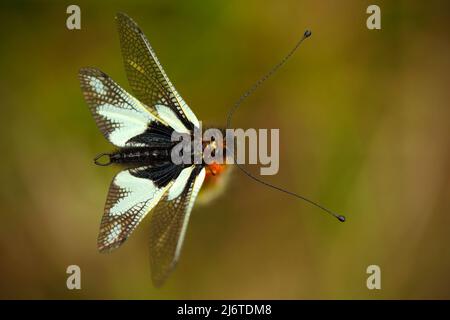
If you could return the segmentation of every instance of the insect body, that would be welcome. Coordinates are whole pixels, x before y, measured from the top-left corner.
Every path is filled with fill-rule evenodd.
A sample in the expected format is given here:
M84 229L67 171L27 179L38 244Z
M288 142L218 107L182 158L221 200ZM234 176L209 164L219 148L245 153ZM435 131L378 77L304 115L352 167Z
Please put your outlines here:
M192 135L194 128L199 127L198 119L174 88L164 71L147 39L134 21L124 14L118 14L116 18L125 68L130 85L136 98L128 93L118 85L106 74L96 68L82 68L79 73L82 91L98 127L103 134L118 150L114 152L101 154L95 159L95 163L101 165L116 163L128 166L128 168L118 173L111 183L106 202L98 239L98 247L101 252L107 252L119 247L131 234L146 215L151 211L150 232L150 258L153 283L158 286L162 284L175 265L179 257L191 211L197 196L207 174L207 167L206 163L176 165L171 160L171 151L175 144L171 139L173 132Z
M171 139L174 133L187 135L194 138L192 146L196 144L194 132L201 127L198 119L178 93L165 73L146 37L132 19L123 14L118 14L116 18L125 68L135 98L119 86L106 74L95 68L80 69L79 76L84 97L101 132L118 150L111 153L102 153L93 160L97 165L121 164L129 167L118 173L111 183L106 202L98 239L98 247L101 252L110 251L120 246L131 234L144 217L150 212L150 259L153 283L158 286L162 284L178 261L191 211L198 194L203 185L218 185L217 190L222 190L229 170L223 163L205 162L203 158L190 164L173 162L171 156L176 143ZM242 102L289 59L305 39L311 36L311 32L307 30L291 51L240 98L230 111L227 121L227 129L230 128L232 115ZM236 163L237 167L249 177L262 184L310 203L343 222L344 217L305 197L264 181L245 170L240 164ZM225 154L226 140L197 141L202 151L207 148L213 153L217 150ZM203 201L207 201L216 196L218 191L204 194ZM192 158L198 154L195 147L189 146Z

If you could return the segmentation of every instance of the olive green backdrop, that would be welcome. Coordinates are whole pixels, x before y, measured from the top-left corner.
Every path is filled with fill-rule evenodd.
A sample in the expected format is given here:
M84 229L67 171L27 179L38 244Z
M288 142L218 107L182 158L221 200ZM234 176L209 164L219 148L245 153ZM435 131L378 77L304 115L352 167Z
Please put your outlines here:
M299 299L322 298L450 298L450 239L449 56L449 7L446 1L306 1L290 0L268 1L176 1L132 1L76 2L81 8L81 31L70 31L65 27L66 7L73 2L55 1L1 3L0 24L1 162L0 171L0 298L135 298L144 299L204 298ZM194 208L179 265L162 290L151 287L147 242L148 225L144 222L120 249L107 255L96 252L96 239L108 186L118 168L93 166L92 159L97 153L111 149L94 124L80 90L76 72L83 66L98 66L128 90L114 18L118 10L127 13L140 24L175 86L204 124L223 126L230 105L289 50L308 27L313 33L285 67L245 102L233 121L237 127L280 128L280 174L264 179L298 192L347 215L348 222L341 224L308 204L269 189L235 171L225 193L216 202ZM366 268L373 263L382 267L382 290L369 291L366 287ZM66 268L75 263L82 269L82 290L66 290ZM367 5L379 4L382 15L382 30L366 29Z

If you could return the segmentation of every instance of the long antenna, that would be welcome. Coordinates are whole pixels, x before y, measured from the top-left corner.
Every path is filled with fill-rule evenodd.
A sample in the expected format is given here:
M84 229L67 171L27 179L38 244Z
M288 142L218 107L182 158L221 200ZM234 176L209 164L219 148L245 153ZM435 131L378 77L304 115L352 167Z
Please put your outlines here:
M230 110L227 119L227 129L231 128L231 120L234 113L240 106L244 100L254 92L258 87L275 73L278 69L284 65L287 61L295 52L304 40L312 35L310 30L306 30L303 35L303 36L297 43L293 49L277 64L267 73L262 77L247 91L242 95ZM238 168L249 177L254 180L260 183L269 187L285 193L298 198L307 202L317 207L326 212L340 221L343 222L345 221L345 217L336 213L317 203L305 197L300 195L277 186L271 184L253 175L249 172L242 166L235 161L234 161Z

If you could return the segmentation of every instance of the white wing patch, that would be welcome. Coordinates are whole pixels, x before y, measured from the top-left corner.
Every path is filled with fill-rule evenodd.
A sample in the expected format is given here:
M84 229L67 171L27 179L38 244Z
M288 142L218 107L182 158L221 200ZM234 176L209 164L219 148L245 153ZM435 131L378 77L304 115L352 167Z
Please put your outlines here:
M126 170L119 173L115 178L113 183L125 191L124 195L119 200L119 201L112 206L109 212L111 216L116 216L128 212L138 205L142 211L147 212L153 208L160 199L166 189L162 188L158 189L151 180L143 178L139 178L132 175ZM142 215L141 219L146 215Z
M105 87L101 81L97 78L93 76L88 76L89 80L90 79L89 83L95 92L100 95L106 95L107 92Z
M168 192L168 196L167 200L169 201L174 199L178 197L183 191L194 168L194 166L192 166L182 170L181 172L172 186L169 190Z
M115 124L115 129L108 134L108 140L115 145L120 146L126 146L128 140L136 136L145 132L150 122L154 121L154 117L148 112L136 107L130 108L125 104L112 105L112 104L105 103L97 107L96 112L109 121Z
M85 98L96 121L97 125L106 138L113 144L118 147L137 146L142 146L142 144L128 141L137 135L144 133L151 122L159 122L166 126L167 122L157 116L156 112L152 113L145 105L128 93L112 80L109 76L97 69L91 68L82 68L79 73L82 90Z
M110 251L120 246L130 236L137 226L154 207L156 206L163 196L173 184L173 181L168 182L166 185L159 187L153 183L151 179L135 176L141 170L145 170L146 166L140 168L124 170L116 175L111 184L105 206L105 211L102 220L97 244L100 252Z
M159 117L169 124L169 126L173 128L176 132L190 134L190 132L183 124L179 119L173 110L172 111L169 107L159 104L155 106L155 107L158 113Z

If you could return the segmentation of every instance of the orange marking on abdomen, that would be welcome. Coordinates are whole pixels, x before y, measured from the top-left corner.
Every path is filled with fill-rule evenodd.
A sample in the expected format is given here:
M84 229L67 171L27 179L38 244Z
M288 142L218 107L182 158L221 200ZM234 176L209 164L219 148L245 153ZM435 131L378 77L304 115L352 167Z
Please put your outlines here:
M212 164L207 165L206 170L206 178L205 176L206 183L211 182L213 182L220 178L220 176L225 170L227 165L223 164L212 163Z

